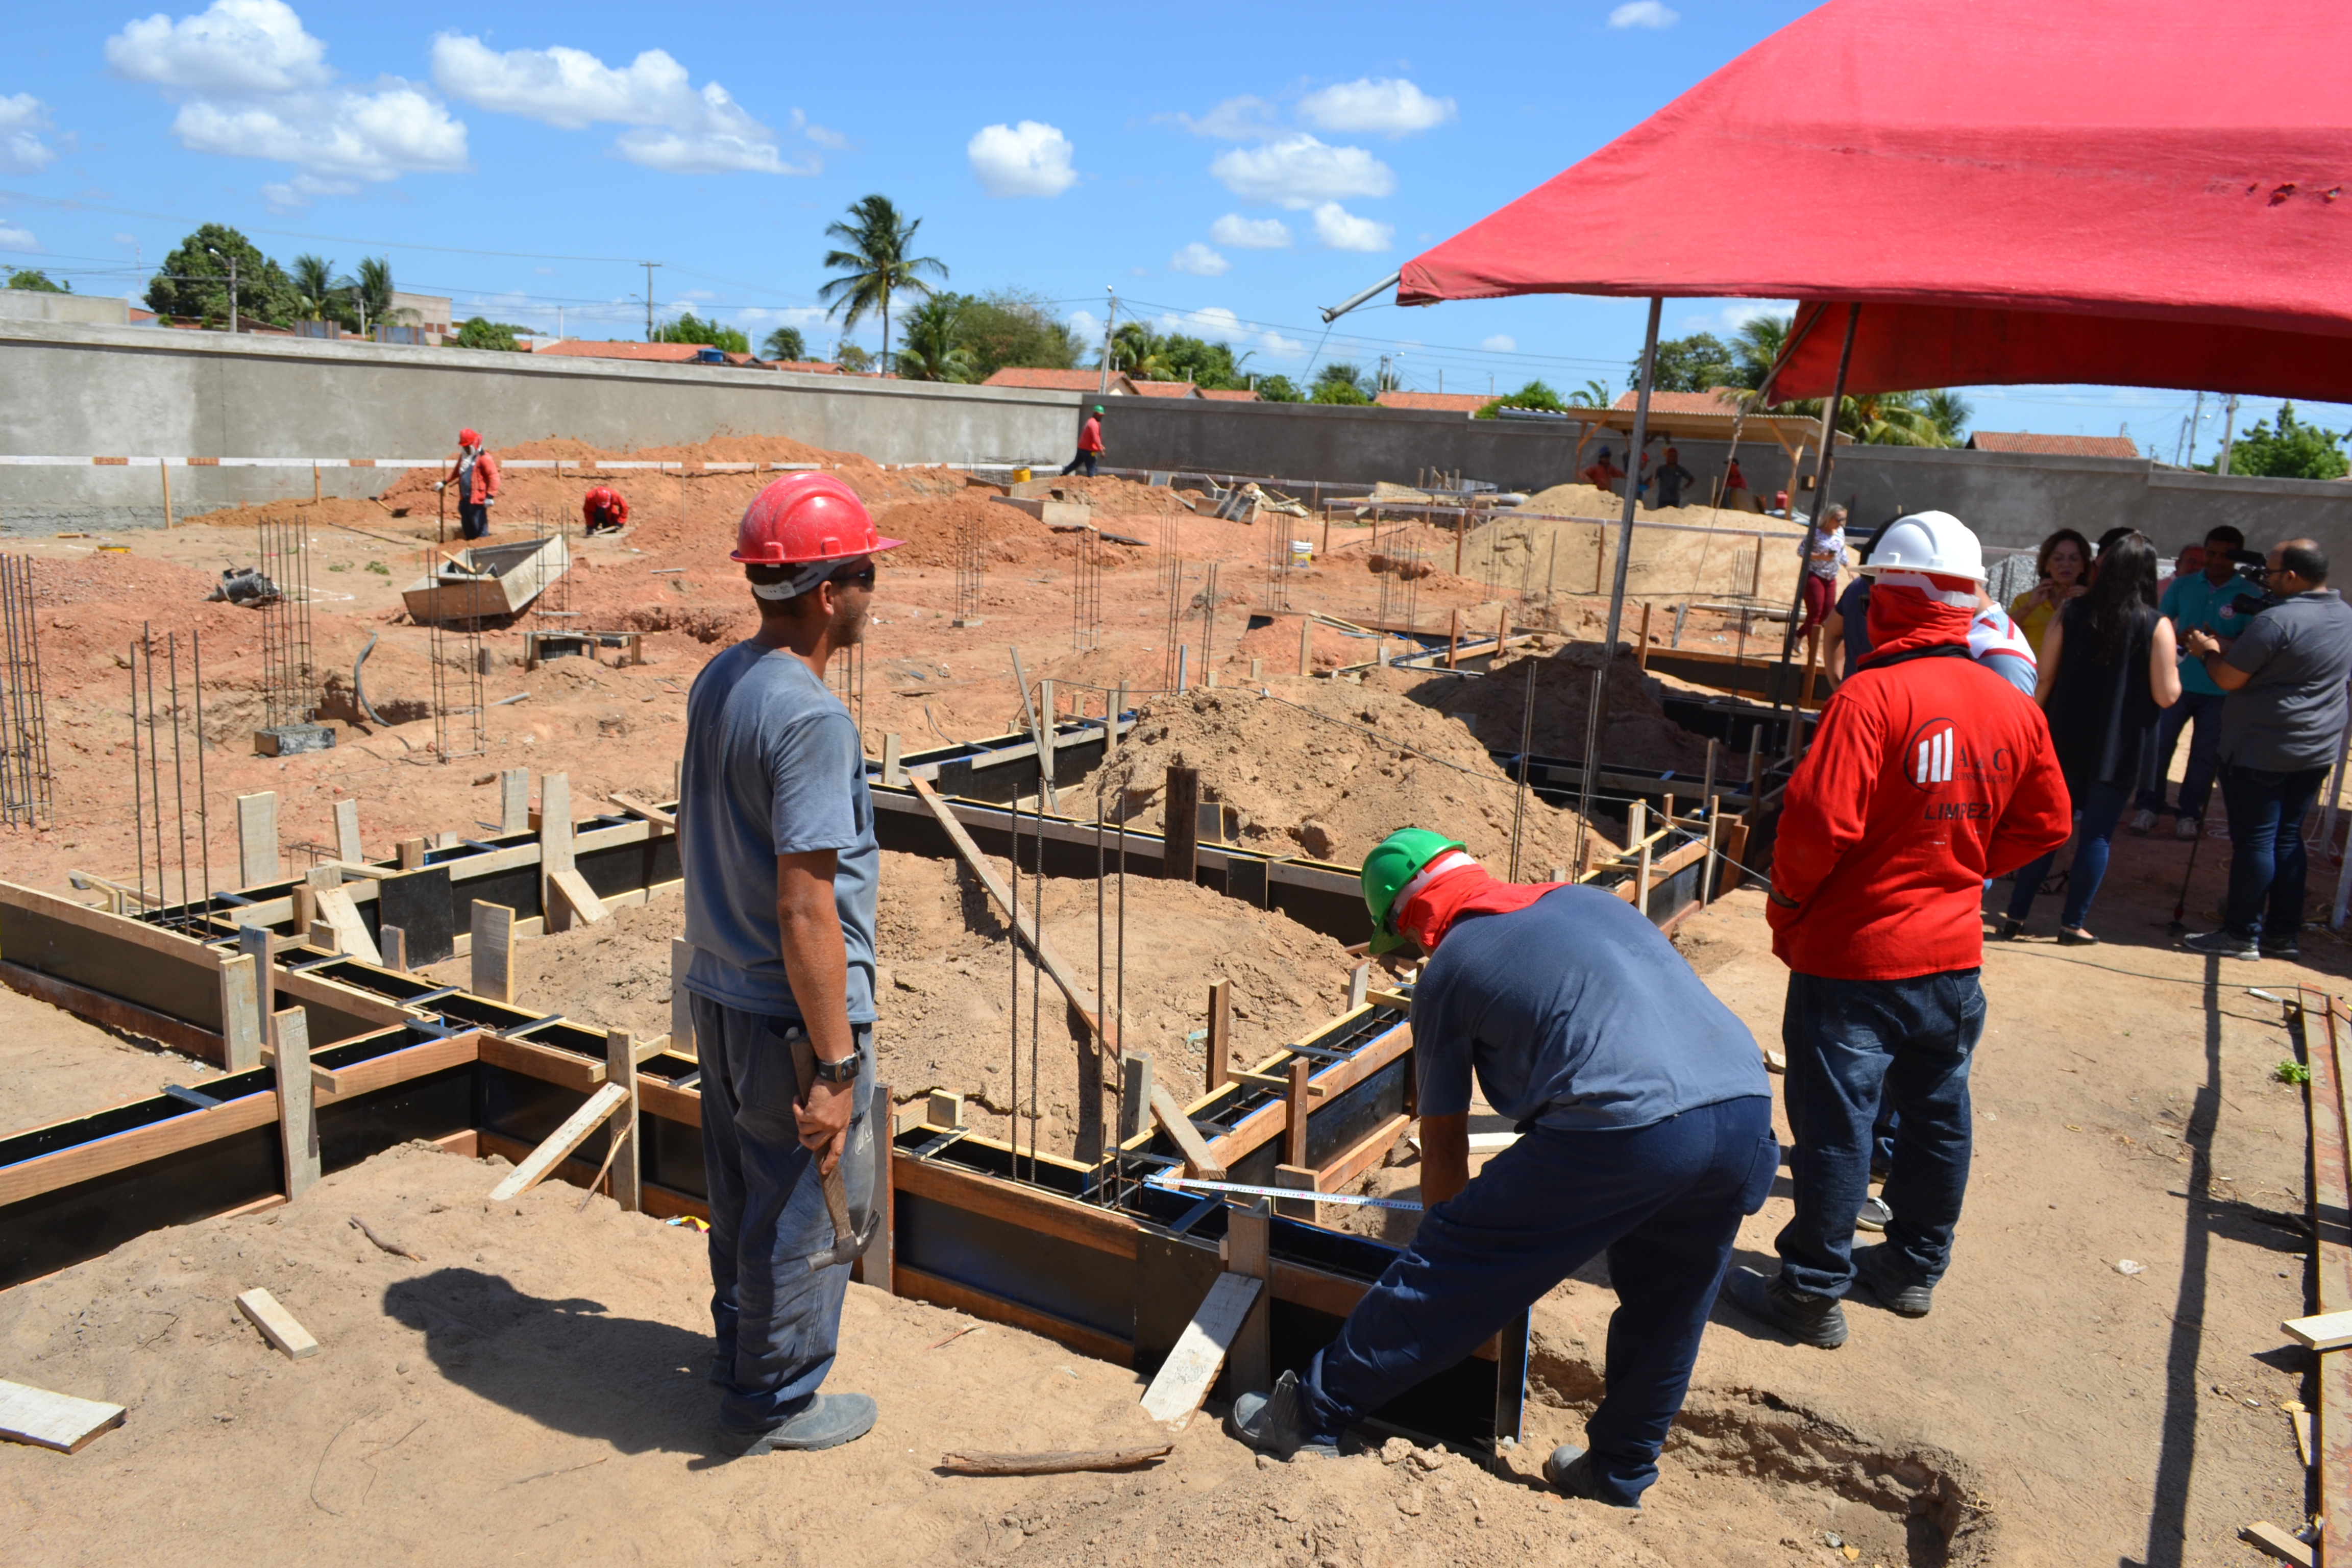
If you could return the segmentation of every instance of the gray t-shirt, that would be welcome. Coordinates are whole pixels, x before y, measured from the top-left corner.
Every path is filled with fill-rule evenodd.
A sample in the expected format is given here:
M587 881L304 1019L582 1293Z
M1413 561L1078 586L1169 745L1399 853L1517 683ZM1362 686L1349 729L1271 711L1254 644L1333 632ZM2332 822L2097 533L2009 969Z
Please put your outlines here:
M724 1005L761 1014L800 1019L782 958L777 904L777 856L830 849L838 851L834 891L847 956L847 1016L852 1025L873 1023L878 849L860 738L840 700L796 656L747 640L708 664L690 689L679 826L688 939L696 950L685 982L690 991Z
M1468 1110L1473 1070L1489 1105L1515 1121L1573 1131L1636 1129L1708 1104L1770 1092L1757 1044L1745 1025L1713 995L1662 933L1627 903L1598 889L1570 886L1510 913L1461 917L1443 939L1412 993L1412 1023L1420 1068L1419 1109L1423 1115L1459 1114Z
M2317 589L2279 602L2254 617L2225 656L2225 663L2250 675L2249 682L2225 698L2218 753L2223 762L2261 770L2284 772L2333 765L2339 756L2347 712L2347 679L2352 673L2352 610L2335 589Z

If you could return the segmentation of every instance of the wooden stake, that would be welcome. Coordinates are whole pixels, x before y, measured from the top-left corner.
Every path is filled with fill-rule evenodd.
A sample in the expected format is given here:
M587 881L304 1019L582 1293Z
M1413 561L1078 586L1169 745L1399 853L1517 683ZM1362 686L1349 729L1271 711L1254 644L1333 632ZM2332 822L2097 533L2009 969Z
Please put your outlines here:
M1232 1015L1231 1010L1231 982L1221 978L1211 984L1207 1013L1205 1091L1213 1092L1230 1080Z
M338 855L341 859L352 862L362 862L365 858L362 845L358 818L358 804L356 800L345 800L335 803L333 810L338 841Z
M1118 1139L1121 1146L1143 1135L1150 1127L1153 1082L1152 1057L1146 1053L1126 1052L1121 1055L1121 1089Z
M306 1011L298 1006L276 1014L274 1070L287 1199L295 1202L316 1183L321 1174Z
M902 737L897 733L885 733L882 742L882 782L887 786L902 786L903 779L900 759L902 752Z
M1370 962L1360 962L1351 971L1348 994L1348 1010L1351 1011L1365 1005L1366 997L1370 988Z
M1274 1185L1295 1189L1310 1194L1319 1191L1319 1172L1303 1165L1283 1164L1276 1166ZM1319 1206L1312 1196L1299 1199L1286 1198L1273 1200L1276 1215L1315 1223L1319 1219Z
M1451 669L1456 668L1462 634L1462 611L1457 607L1451 612L1448 647L1445 668Z
M1645 672L1649 655L1652 613L1653 605L1646 600L1642 603L1636 657L1636 668Z
M413 870L423 868L427 847L426 840L421 836L398 841L397 851L400 870Z
M167 531L173 527L173 509L169 475L169 458L159 461L165 526Z
M611 1168L611 1189L614 1201L625 1213L641 1210L640 1152L637 1137L636 1067L634 1038L630 1031L612 1028L606 1032L606 1084L622 1086L627 1092L628 1101L618 1110L608 1131L607 1162Z
M526 832L529 828L530 770L526 767L502 770L499 775L500 805L500 831L502 836Z
M1269 1290L1262 1289L1247 1310L1227 1353L1234 1392L1268 1392L1273 1384L1268 1301ZM1229 1211L1224 1249L1227 1271L1271 1285L1270 1231L1271 1210L1262 1197L1246 1208L1235 1206Z
M1287 1164L1304 1167L1307 1163L1307 1133L1308 1082L1313 1065L1307 1058L1297 1057L1290 1062L1287 1072L1286 1145Z
M630 1102L630 1089L609 1081L596 1089L585 1102L488 1194L491 1202L509 1202L540 1183L614 1111Z
M400 926L385 924L379 927L378 944L383 956L383 967L405 973L409 967L407 960L405 932Z
M278 880L280 865L277 817L278 796L273 791L236 797L241 887L252 888Z
M509 1004L513 999L511 963L515 918L513 909L477 900L470 905L470 992L486 999Z
M1181 1429L1204 1402L1251 1308L1264 1289L1259 1279L1230 1272L1219 1274L1141 1399L1146 1415Z
M1201 1180L1223 1180L1226 1169L1216 1161L1197 1130L1164 1084L1153 1084L1150 1100L1153 1117L1176 1145L1185 1162L1188 1174Z
M696 951L691 942L681 937L672 939L671 947L670 1049L679 1054L698 1058L698 1044L693 1018L692 995L685 983Z
M1163 795L1163 878L1191 882L1197 879L1199 777L1197 769L1170 763L1165 770Z
M942 1131L950 1131L965 1125L961 1093L941 1090L931 1090L928 1098L924 1123Z
M594 924L608 917L610 911L576 868L566 868L551 873L547 878L546 930L552 931L571 929L574 924Z
M1707 812L1705 863L1700 886L1700 901L1703 909L1714 899L1718 872L1718 820L1720 810L1720 798L1711 794L1706 797Z
M1302 615L1299 634L1298 662L1298 675L1307 676L1312 674L1311 651L1311 636L1312 617Z
M222 960L219 970L219 986L223 1021L224 1067L228 1073L247 1070L259 1064L262 1043L262 1012L257 987L257 959L249 953L244 952ZM268 963L266 944L259 963Z

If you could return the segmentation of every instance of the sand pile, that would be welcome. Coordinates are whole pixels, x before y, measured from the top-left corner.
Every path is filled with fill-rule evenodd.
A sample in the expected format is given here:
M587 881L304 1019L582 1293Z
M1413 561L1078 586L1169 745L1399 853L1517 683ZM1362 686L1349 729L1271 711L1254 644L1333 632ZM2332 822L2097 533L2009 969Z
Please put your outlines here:
M1298 628L1303 616L1285 614L1246 632L1236 646L1234 657L1245 666L1250 658L1263 659L1266 675L1297 673ZM1375 644L1372 638L1356 636L1321 621L1310 621L1309 660L1313 671L1319 672L1369 663L1375 658ZM1391 637L1387 644L1392 655L1402 647L1402 639Z
M1461 576L1530 594L1606 595L1612 591L1618 555L1619 524L1614 521L1569 521L1505 511L1471 531L1464 542ZM1645 595L1746 593L1755 576L1757 541L1734 513L1717 516L1706 508L1680 508L1638 514L1627 592ZM1784 555L1791 572L1800 534L1775 521L1764 543L1764 577L1776 579ZM1664 522L1739 531L1725 532L1686 532L1641 525ZM1600 495L1587 486L1558 487Z
M983 543L984 567L991 568L1072 554L1078 535L1059 535L1024 510L992 500L984 492L889 502L873 507L877 526L884 536L906 540L906 544L887 555L886 565L891 569L917 566L956 566L961 530L977 525ZM1104 546L1106 551L1117 556L1118 547Z
M1430 678L1395 669L1368 675L1368 683L1386 686L1448 716L1465 716L1480 741L1497 750L1516 752L1520 742L1528 671L1531 665L1537 673L1531 749L1539 756L1580 760L1583 755L1592 678L1601 652L1597 640L1560 644L1547 638L1511 651L1503 663L1483 679ZM1704 769L1706 742L1667 718L1631 651L1621 651L1612 667L1601 754L1605 763L1681 773Z
M1224 804L1233 841L1254 848L1354 865L1386 834L1413 823L1444 828L1501 873L1509 865L1516 787L1465 727L1400 694L1367 686L1303 681L1293 676L1257 687L1198 689L1152 701L1111 763L1110 788L1124 791L1128 820L1159 829L1165 768L1174 763L1200 769L1202 799ZM1570 863L1577 837L1575 815L1528 796L1521 867Z
M1167 486L1154 487L1104 474L1091 479L1077 475L1057 477L1040 472L1036 478L1051 485L1065 500L1087 504L1099 513L1127 515L1180 514L1191 516L1192 509L1179 492Z

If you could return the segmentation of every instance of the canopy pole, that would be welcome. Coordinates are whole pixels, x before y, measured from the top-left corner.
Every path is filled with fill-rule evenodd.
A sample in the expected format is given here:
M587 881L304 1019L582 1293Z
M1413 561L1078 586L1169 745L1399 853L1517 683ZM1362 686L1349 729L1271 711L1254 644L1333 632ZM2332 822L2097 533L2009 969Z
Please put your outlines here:
M1838 367L1830 398L1824 405L1820 448L1816 460L1814 501L1810 510L1790 618L1787 624L1780 663L1783 673L1776 679L1773 706L1776 714L1781 704L1780 693L1787 688L1786 669L1791 665L1803 605L1805 577L1811 571L1811 559L1822 515L1830 504L1829 492L1833 469L1836 426L1855 338L1861 304L1859 300L1851 303ZM1803 693L1800 691L1790 706L1801 711ZM1792 471L1791 508L1795 505L1796 494Z
M1397 285L1401 280L1401 270L1390 274L1380 281L1350 297L1337 306L1320 309L1319 313L1327 324L1365 303L1377 295Z
M1639 468L1645 444L1664 297L1653 296L1650 300L1637 388L1619 543L1605 637L1590 704L1579 799L1579 838L1577 871L1582 870L1584 840L1591 812L1605 706L1622 618L1640 488ZM1524 754L1519 762L1524 773L1528 763Z

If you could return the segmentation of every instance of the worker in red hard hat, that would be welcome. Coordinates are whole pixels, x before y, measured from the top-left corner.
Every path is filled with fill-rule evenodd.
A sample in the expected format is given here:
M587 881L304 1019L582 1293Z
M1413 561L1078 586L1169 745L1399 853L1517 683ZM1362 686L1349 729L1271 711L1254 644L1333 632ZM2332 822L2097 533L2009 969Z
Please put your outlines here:
M434 487L439 492L453 483L457 487L463 538L472 540L486 537L488 531L488 509L494 503L500 480L496 459L484 449L481 435L468 427L458 434L459 454L452 471Z
M599 485L588 490L583 498L583 512L585 534L593 535L620 532L625 525L629 515L626 500L609 486Z
M875 942L878 848L859 731L824 679L833 654L861 640L874 591L877 555L902 542L880 537L858 496L832 475L803 471L769 484L742 516L736 551L761 616L759 631L708 664L690 689L678 823L690 961L686 977L701 1071L701 1127L708 1194L720 1447L735 1456L830 1447L862 1436L877 1417L870 1396L818 1392L834 1363L849 1267L819 1258L835 1241L824 1188L838 1180L861 1235L873 1210L873 1140L888 1103L872 1105ZM805 1082L794 1061L805 1049L814 1059Z

